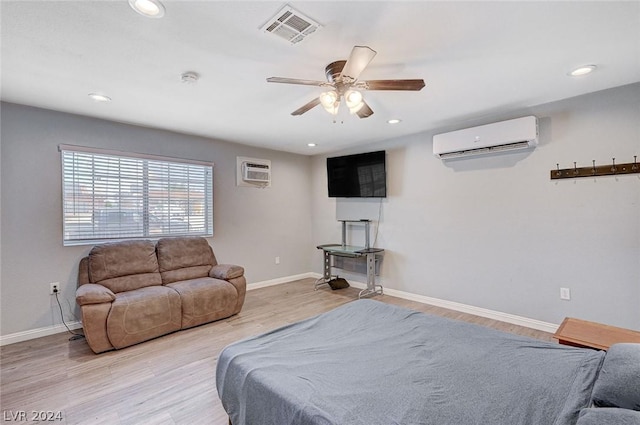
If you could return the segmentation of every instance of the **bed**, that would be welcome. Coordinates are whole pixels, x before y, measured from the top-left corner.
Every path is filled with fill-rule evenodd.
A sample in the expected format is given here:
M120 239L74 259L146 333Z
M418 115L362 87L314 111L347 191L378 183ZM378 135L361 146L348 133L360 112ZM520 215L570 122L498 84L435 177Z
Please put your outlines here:
M467 425L576 425L582 410L592 405L592 391L606 352L564 346L506 333L476 325L421 313L373 300L365 299L351 302L321 315L231 344L222 351L217 362L216 384L221 401L233 425Z

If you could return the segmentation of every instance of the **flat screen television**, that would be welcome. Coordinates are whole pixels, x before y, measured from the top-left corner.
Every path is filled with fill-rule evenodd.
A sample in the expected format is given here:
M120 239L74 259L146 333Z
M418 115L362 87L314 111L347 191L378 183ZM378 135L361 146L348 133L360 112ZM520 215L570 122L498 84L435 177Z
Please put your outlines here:
M327 158L328 196L336 198L340 197L351 198L386 198L386 155L385 151L372 152L345 156Z

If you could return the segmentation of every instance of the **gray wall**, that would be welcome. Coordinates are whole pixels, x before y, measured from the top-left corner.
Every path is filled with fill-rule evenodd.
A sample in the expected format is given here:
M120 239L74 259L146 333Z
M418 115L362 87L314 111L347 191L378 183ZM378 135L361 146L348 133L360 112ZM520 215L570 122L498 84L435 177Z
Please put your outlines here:
M558 162L562 168L591 165L593 159L598 164L633 162L633 155L640 155L640 83L513 112L507 116L487 116L423 134L385 142L347 153L387 149L388 197L380 204L378 200L353 201L329 199L326 193L325 157L313 158L313 244L339 242L341 235L337 217L347 213L368 217L381 215L377 246L386 249L380 280L389 288L559 324L565 316L574 316L640 330L640 174L550 181L549 172ZM432 155L432 134L531 114L539 118L540 144L534 151L443 162ZM559 287L570 287L572 299L566 302L559 298ZM321 255L316 253L314 270L322 270ZM362 243L364 237L356 230L352 243ZM364 276L345 274L363 283Z
M380 280L390 288L555 323L570 315L640 330L640 175L562 180L549 180L549 171L558 163L564 168L574 165L588 166L594 158L598 164L629 162L640 153L640 83L501 115L487 116L426 133L380 143L344 153L387 149L389 197L383 200L338 200L327 198L325 157L307 157L10 104L2 103L1 152L1 335L60 324L59 313L48 291L48 282L61 281L65 313L73 311L77 262L91 247L63 247L61 240L61 181L58 144L71 144L214 161L214 236L210 241L220 261L245 265L249 283L322 270L321 254L314 246L341 240L337 217L381 217L376 245L386 249ZM530 114L539 116L541 143L533 152L443 162L432 156L431 136L436 133ZM273 187L262 190L235 186L235 156L271 159L273 167ZM559 300L559 287L571 288L572 301ZM363 242L363 233L355 228L352 243ZM346 276L364 282L363 275ZM275 266L274 257L279 255L282 263Z
M48 282L61 282L62 300L67 320L74 320L70 313L75 311L75 293L78 260L89 251L90 246L62 247L61 167L58 144L70 144L175 157L214 161L214 237L209 239L219 261L244 265L249 283L309 272L311 268L311 247L309 157L261 149L203 138L139 127L11 104L2 103L1 154L1 335L5 335L60 324L58 308L49 292ZM264 189L237 187L235 178L236 156L245 156L272 160L272 187ZM280 265L275 264L275 255L280 257Z

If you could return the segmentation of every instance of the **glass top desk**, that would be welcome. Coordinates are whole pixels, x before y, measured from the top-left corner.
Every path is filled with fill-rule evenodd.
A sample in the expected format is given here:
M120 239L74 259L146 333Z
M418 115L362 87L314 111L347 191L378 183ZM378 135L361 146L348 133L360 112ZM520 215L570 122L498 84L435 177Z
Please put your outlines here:
M359 292L359 298L363 297L383 294L383 286L375 284L375 267L376 255L383 255L384 249L378 248L371 248L369 245L369 220L359 220L355 221L349 220L340 220L342 223L342 244L330 244L318 245L317 248L323 250L324 259L323 276L316 281L315 285L315 289L324 284L327 284L333 277L331 273L332 262L331 260L332 256L347 257L365 257L366 263L367 287ZM348 222L365 223L366 246L355 246L346 244L346 225Z

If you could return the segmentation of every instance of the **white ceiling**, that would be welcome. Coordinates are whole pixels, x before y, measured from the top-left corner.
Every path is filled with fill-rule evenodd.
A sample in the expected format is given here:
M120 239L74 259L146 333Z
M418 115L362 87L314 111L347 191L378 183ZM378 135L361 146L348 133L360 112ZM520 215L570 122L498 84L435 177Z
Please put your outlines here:
M309 155L328 152L445 126L464 126L465 120L474 120L568 97L640 81L640 1L570 2L465 2L335 1L292 2L288 3L324 27L299 45L292 45L271 34L262 33L259 28L287 3L276 1L164 1L166 12L162 19L148 19L134 12L125 1L1 1L1 99L6 101ZM379 52L360 79L424 78L427 86L420 92L365 91L364 96L375 115L362 120L343 111L336 122L319 106L297 118L289 114L321 93L320 87L266 83L267 76L322 80L327 63L347 58L354 45L367 45ZM596 72L580 78L567 77L568 70L583 64L598 64ZM202 76L195 85L181 83L180 74L193 70ZM86 94L100 91L114 99L109 103L95 103ZM389 118L402 118L400 125L386 124ZM315 149L306 146L310 141L319 144Z

